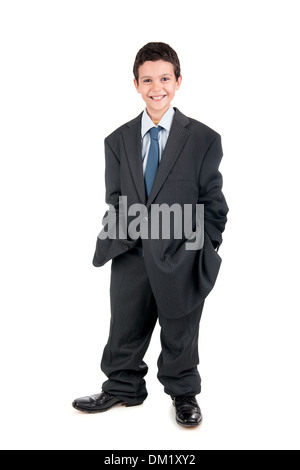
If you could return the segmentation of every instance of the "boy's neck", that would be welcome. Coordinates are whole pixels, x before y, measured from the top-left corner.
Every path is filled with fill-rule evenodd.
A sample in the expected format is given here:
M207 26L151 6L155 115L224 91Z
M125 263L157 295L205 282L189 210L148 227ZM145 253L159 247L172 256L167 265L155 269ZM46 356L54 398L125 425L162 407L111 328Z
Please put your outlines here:
M161 111L157 113L149 112L148 108L147 107L147 112L149 116L155 125L157 125L160 121L166 112L170 109L170 104L167 110Z

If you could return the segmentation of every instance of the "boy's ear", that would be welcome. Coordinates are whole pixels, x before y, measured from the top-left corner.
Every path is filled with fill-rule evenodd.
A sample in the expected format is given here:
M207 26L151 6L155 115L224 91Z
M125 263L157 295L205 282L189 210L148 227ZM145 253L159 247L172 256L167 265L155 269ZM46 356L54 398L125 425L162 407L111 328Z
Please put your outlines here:
M139 93L140 93L139 86L136 79L134 77L134 81L133 79L135 87L138 92Z
M179 90L180 87L182 82L182 76L181 74L176 83L176 90Z

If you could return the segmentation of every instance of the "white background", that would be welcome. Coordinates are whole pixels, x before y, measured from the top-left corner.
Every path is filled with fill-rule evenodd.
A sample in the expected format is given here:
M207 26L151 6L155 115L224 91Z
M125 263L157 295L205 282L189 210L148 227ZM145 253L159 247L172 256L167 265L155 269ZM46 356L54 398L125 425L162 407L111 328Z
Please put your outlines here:
M299 25L296 1L254 1L228 0L152 2L122 1L2 1L0 5L0 45L1 245L1 331L0 444L3 449L284 449L299 448L300 392L299 365L299 164ZM182 65L183 83L173 102L183 113L207 124L222 135L224 158L220 167L224 178L224 191L230 210L220 254L223 262L216 286L207 300L201 325L200 351L203 392L199 399L204 417L203 427L190 431L176 426L171 401L156 378L156 363L160 350L158 327L146 357L149 367L148 384L149 398L141 408L116 408L102 415L83 415L71 408L72 399L100 391L104 378L99 365L108 334L110 310L109 299L110 263L97 270L92 265L96 240L106 208L104 178L104 138L116 128L137 116L145 107L133 84L132 67L137 51L149 41L166 41L177 51Z

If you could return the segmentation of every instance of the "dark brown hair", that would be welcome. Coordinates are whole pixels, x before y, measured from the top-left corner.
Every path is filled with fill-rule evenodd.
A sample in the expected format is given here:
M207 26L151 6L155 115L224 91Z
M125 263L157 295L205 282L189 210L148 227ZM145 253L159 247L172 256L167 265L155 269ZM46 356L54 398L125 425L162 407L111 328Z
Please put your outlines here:
M173 64L176 81L180 76L181 72L179 59L176 52L167 44L160 42L151 42L142 47L137 54L134 64L133 70L134 76L137 82L139 81L138 71L140 66L147 61L154 61L163 60L169 62Z

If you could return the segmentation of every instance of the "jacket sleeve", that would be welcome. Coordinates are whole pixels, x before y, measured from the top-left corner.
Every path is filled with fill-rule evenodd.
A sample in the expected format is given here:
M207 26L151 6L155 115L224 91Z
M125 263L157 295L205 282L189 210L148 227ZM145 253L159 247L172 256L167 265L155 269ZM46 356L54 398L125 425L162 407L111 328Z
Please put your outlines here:
M120 167L120 162L119 160L106 139L105 140L105 184L106 190L105 201L109 206L102 220L103 227L97 238L96 247L93 259L93 265L97 267L101 266L122 250L118 244L114 243L117 238L120 213L119 208L119 196L121 196Z
M121 195L120 170L120 162L119 160L106 139L104 140L105 147L105 186L106 190L105 197L105 202L109 205L109 209L107 210L102 220L102 224L104 227L98 236L100 237L106 227L107 232L107 227L108 217L113 213L116 217L116 224L109 224L110 231L116 231L116 235L118 232L117 227L119 219L119 198ZM114 219L110 219L111 221Z
M118 211L119 196L121 195L120 170L120 163L116 155L113 151L106 139L105 140L105 176L106 196L105 200L107 204L113 206Z
M210 145L204 157L201 168L199 178L199 204L204 204L204 229L210 238L215 248L218 249L222 242L222 236L227 220L227 214L229 210L224 196L222 192L223 180L222 176L219 170L219 166L223 156L221 137L218 133L217 135Z

